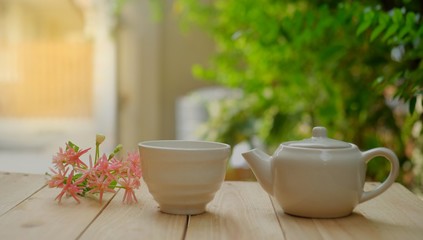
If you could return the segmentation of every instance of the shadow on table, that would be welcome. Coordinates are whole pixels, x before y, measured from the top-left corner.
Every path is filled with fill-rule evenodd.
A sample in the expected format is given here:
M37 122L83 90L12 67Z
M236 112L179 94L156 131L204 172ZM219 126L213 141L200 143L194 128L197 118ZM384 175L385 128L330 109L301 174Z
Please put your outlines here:
M299 237L299 233L305 238L309 238L319 236L323 238L344 239L360 239L360 236L372 237L367 239L406 239L419 237L423 236L423 229L416 227L407 226L399 222L394 222L392 223L370 218L358 212L354 212L350 215L342 218L326 219L319 219L298 217L283 213L284 212L278 212L278 218L285 235L289 240L292 237Z

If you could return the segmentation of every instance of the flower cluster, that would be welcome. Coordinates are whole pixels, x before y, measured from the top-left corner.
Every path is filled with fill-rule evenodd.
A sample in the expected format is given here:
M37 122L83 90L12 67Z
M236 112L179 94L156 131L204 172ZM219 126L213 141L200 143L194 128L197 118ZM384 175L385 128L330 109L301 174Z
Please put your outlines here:
M99 200L101 204L104 192L110 192L115 193L115 188L122 188L125 190L123 202L129 204L137 201L134 190L140 187L140 183L141 174L139 153L136 151L128 154L126 159L118 159L116 155L122 148L121 144L117 146L112 153L108 157L104 154L100 156L99 148L100 144L104 141L105 137L101 135L97 135L96 140L96 150L94 163L90 154L89 159L89 165L85 164L80 157L88 152L90 148L82 150L76 145L69 141L66 145L65 149L59 148L59 152L54 156L52 162L55 168L50 168L51 172L48 182L48 186L52 188L60 188L62 189L56 198L60 203L64 195L73 197L79 203L80 201L78 196L86 196L86 194L99 194Z

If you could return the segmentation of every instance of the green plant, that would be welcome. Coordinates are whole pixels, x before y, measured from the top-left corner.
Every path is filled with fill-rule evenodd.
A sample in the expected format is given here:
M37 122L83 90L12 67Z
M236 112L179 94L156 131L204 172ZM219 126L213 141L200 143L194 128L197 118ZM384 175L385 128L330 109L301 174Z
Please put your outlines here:
M361 16L361 20L356 33L359 35L370 29L367 33L371 42L379 41L379 44L385 44L391 47L391 56L392 58L390 71L383 73L375 82L379 88L383 89L390 86L396 86L395 96L401 99L409 102L409 110L412 114L419 103L416 98L423 93L423 64L422 60L423 54L423 27L421 13L417 13L404 7L400 8L393 8L388 11L383 10L379 4L375 7L371 8L369 7L364 10Z
M309 137L312 126L320 125L327 126L331 137L356 143L362 150L382 145L393 149L399 157L402 166L410 166L410 156L406 154L411 135L411 127L420 120L422 113L414 110L421 104L418 100L422 89L421 44L408 46L421 38L421 20L415 12L415 20L411 21L411 11L401 11L401 20L395 7L387 10L377 1L366 3L373 7L351 1L328 1L216 0L206 4L191 0L179 0L176 8L187 22L197 24L210 33L216 44L217 51L209 66L193 66L193 72L198 78L212 81L230 88L241 88L245 94L242 98L223 101L213 108L205 137L234 144L243 141L249 141L253 146L256 137L263 141L270 152L282 141ZM368 173L373 179L382 180L389 168L385 162L375 160L370 163ZM407 50L401 59L392 60L391 51L401 42L397 35L401 35L406 49L414 47L412 51ZM395 31L388 27L381 28L379 18L387 19L399 25ZM410 113L398 111L406 100L411 102ZM406 35L400 29L404 24L408 24ZM409 174L411 168L404 168L403 176ZM393 101L395 96L401 100L397 103ZM413 3L414 7L419 7L421 3Z
M400 5L395 5L389 1L384 5L377 5L365 8L360 17L360 24L357 30L357 35L364 34L372 44L385 45L390 46L391 61L387 62L383 70L375 81L373 87L379 91L384 91L387 98L394 102L398 100L408 103L408 109L409 115L405 117L398 113L397 109L393 109L397 124L401 129L401 139L405 146L404 153L407 160L403 165L404 174L402 180L411 188L417 192L422 193L423 187L423 137L422 133L423 113L422 106L423 84L423 45L421 42L423 38L423 26L422 22L423 4L418 1L403 0Z

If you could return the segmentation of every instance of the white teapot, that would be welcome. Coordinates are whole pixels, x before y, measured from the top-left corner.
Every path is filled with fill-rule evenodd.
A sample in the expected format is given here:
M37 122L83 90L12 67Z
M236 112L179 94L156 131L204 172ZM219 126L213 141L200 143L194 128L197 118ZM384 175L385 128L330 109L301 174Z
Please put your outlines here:
M317 218L335 218L349 215L358 204L378 196L393 184L398 174L399 168L398 159L394 152L386 148L377 148L361 152L356 145L328 138L324 127L314 127L312 133L312 138L299 141L293 141L282 143L271 157L257 148L242 154L251 168L261 186L270 194L275 197L285 213L298 216ZM378 156L384 157L391 162L390 174L383 183L373 190L367 192L363 190L368 160Z

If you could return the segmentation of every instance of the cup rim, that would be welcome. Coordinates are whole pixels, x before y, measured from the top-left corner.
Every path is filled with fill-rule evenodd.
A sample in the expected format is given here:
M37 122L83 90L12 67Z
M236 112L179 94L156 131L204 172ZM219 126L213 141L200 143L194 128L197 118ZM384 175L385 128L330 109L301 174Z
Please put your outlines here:
M138 142L138 146L141 147L153 149L169 150L192 151L200 151L221 150L230 149L230 145L224 143L211 141L193 140L150 140L146 141Z

